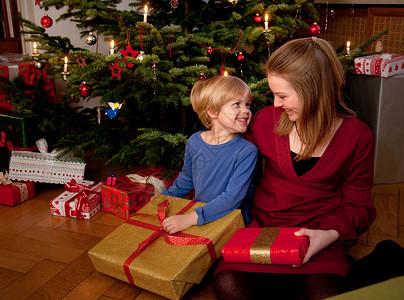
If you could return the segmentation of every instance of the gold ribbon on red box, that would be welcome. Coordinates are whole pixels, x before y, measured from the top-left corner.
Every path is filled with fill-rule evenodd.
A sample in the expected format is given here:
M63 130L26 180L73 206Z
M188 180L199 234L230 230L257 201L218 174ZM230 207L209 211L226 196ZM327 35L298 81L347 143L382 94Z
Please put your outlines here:
M213 243L209 238L202 237L190 234L179 232L172 235L167 233L161 226L157 226L133 219L128 219L125 223L133 225L154 231L148 238L139 244L137 249L132 253L124 263L124 270L130 284L134 285L134 281L129 269L129 266L137 256L141 254L155 239L162 235L167 243L173 245L206 245L213 264L217 258ZM157 216L161 225L165 218L167 209L169 204L169 200L165 200L157 206ZM177 213L177 215L182 214L193 206L197 201L190 201L184 208ZM145 214L137 213L135 215L153 216L150 214Z
M264 264L297 265L301 264L307 252L309 241L307 236L297 236L293 234L302 227L291 227L287 228L273 227L266 227L262 228L239 228L233 236L221 250L222 255L225 261L229 263L241 263Z

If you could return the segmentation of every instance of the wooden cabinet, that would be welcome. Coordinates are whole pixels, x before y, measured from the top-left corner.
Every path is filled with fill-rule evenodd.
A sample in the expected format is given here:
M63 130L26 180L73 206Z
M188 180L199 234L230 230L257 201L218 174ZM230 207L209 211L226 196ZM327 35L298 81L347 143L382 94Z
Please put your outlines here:
M404 5L387 5L388 0L384 4L372 5L358 5L355 1L355 5L341 2L331 1L328 5L318 1L316 6L320 16L319 24L321 28L321 37L329 41L336 49L345 45L349 40L351 43L351 49L353 49L372 36L386 29L390 30L387 34L380 38L380 44L383 48L383 52L390 53L404 54ZM372 51L376 51L376 43L372 43L366 50Z

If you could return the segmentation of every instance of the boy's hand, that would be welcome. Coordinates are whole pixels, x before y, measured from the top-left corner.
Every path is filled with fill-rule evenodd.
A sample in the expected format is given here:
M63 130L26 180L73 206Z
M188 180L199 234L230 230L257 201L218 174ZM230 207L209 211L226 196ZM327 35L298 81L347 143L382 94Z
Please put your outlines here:
M171 216L163 220L163 221L162 225L164 230L168 232L169 234L173 234L177 232L185 230L192 226L197 224L198 215L197 215L195 211L192 211L191 213L183 215L177 215Z

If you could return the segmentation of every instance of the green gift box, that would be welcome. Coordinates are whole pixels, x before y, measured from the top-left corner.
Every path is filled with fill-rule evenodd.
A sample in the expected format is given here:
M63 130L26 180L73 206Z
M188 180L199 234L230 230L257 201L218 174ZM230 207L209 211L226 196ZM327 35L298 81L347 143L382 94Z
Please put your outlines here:
M32 151L36 150L35 142L39 137L39 130L37 129L38 117L33 115L31 116L22 116L18 113L14 112L5 112L0 115L0 171L8 170L11 151L14 150L24 151L22 150Z

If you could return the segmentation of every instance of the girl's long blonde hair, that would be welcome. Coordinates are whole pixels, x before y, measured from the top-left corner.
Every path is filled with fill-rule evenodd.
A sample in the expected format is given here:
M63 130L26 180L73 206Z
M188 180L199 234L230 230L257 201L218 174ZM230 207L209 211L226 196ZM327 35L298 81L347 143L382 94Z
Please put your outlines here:
M303 102L303 107L301 115L298 121L300 138L305 147L299 154L296 159L298 160L310 158L317 147L321 145L331 135L337 117L355 117L355 112L348 108L345 103L343 98L342 87L345 82L345 75L342 66L337 57L334 48L326 41L319 38L303 38L289 41L279 48L271 55L266 64L266 74L277 75L288 81L296 91L298 95ZM276 133L282 136L288 135L294 126L294 122L290 121L285 111L281 116L280 120L275 129Z

